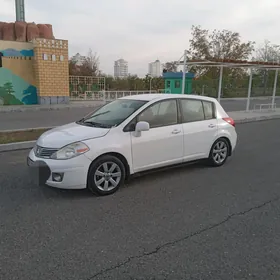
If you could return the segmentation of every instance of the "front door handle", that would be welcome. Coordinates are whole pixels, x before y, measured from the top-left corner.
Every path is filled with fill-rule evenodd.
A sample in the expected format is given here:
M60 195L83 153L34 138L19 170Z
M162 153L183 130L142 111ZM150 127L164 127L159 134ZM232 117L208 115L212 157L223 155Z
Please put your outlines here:
M172 131L172 134L178 134L182 131L176 129Z
M213 124L211 124L207 127L212 128L217 127Z

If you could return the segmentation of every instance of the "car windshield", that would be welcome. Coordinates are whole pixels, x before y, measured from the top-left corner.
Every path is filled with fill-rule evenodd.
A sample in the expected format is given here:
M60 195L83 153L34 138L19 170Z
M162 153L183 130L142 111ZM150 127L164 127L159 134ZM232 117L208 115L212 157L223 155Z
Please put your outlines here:
M94 113L87 116L81 120L76 123L89 126L108 128L116 126L120 124L132 114L145 104L147 103L147 101L137 100L123 99L119 99L107 104L102 107L94 112Z

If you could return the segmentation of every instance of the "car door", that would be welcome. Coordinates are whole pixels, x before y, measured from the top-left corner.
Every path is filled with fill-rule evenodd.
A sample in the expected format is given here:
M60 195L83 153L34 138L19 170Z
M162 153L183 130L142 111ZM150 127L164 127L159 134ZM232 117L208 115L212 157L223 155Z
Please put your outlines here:
M183 140L183 131L182 124L178 124L178 105L176 99L168 99L170 100L159 101L145 109L140 113L136 119L136 122L141 121L147 121L150 125L150 130L142 132L140 136L136 136L134 132L131 132L132 154L133 166L134 172L144 171L149 169L161 167L182 162L183 156L183 149L184 145Z
M180 101L180 106L182 118L183 133L184 143L184 152L183 161L188 161L208 157L211 147L216 138L218 132L218 128L215 110L215 105L213 102L196 99L181 98Z

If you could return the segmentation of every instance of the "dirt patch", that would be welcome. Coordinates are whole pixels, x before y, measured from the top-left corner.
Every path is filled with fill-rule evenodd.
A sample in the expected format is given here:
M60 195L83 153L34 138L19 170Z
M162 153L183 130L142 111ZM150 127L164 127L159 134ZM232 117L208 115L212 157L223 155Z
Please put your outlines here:
M0 132L0 144L4 144L18 142L30 141L37 140L41 134L50 129L35 129L33 130L20 131L10 132Z

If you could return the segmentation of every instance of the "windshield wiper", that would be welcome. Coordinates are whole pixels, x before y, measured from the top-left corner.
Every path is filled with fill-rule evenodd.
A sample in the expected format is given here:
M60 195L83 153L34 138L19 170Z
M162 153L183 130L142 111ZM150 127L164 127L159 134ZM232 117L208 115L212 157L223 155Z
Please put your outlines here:
M79 123L83 123L87 120L92 118L95 117L109 113L111 111L107 110L109 111L103 112L92 116L86 117L88 116L84 117L78 121L76 122Z
M94 127L107 128L111 128L111 126L109 125L99 123L91 121L85 121L83 122L82 123L82 124L89 125Z
M88 117L90 118L88 119L95 117L109 113L110 111L109 110L104 112Z

